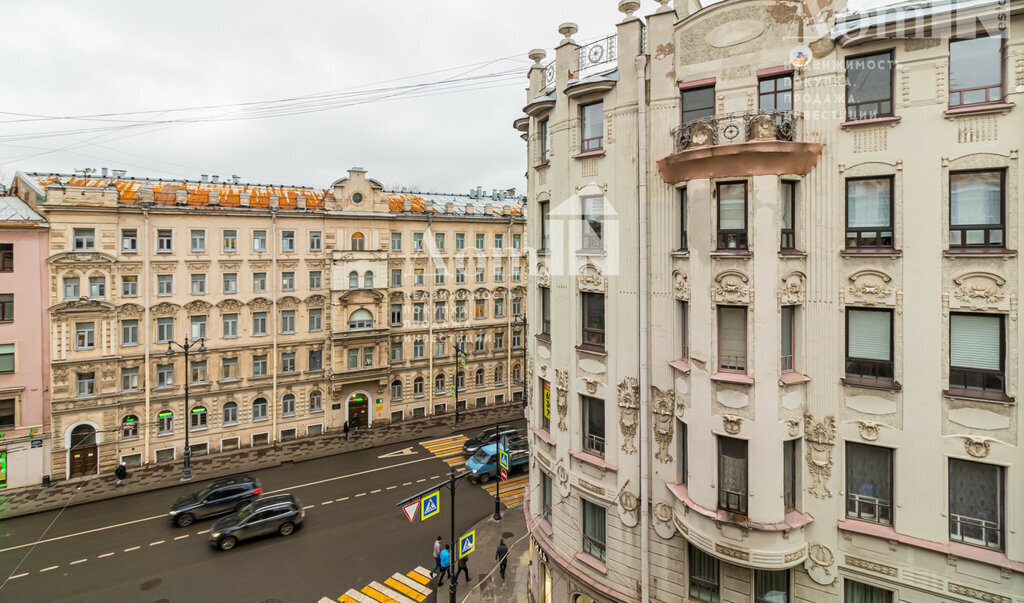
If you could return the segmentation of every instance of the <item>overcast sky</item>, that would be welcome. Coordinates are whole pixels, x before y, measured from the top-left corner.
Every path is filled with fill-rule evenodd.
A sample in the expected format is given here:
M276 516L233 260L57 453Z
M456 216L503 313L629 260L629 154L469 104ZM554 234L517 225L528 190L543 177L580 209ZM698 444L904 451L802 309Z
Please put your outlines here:
M258 119L145 125L123 121L20 121L24 116L0 114L0 175L6 184L16 171L69 172L83 167L124 169L132 176L197 179L200 174L240 175L245 182L327 186L353 166L362 167L387 186L411 186L426 191L463 192L478 184L485 188L524 188L525 144L511 125L524 106L528 50L537 47L550 49L560 38L556 27L565 20L579 23L578 42L611 34L621 17L615 0L293 0L287 2L180 0L170 3L127 1L6 2L0 47L5 81L0 90L0 112L55 116L146 111L283 99L357 88L370 89L516 70L514 74L464 83L464 88L428 97L381 100L314 113ZM237 107L185 112L153 113L100 119L162 120L230 115ZM639 14L650 14L659 5L652 0L643 0ZM95 128L106 129L43 137L41 133Z

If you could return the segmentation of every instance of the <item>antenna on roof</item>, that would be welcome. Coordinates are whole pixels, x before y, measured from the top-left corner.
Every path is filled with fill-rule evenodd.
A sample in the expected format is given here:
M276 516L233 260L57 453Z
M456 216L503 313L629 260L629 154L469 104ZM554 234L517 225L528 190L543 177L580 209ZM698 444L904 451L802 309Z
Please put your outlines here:
M80 174L87 177L88 176L96 171L94 168L76 168L74 171L75 174Z
M126 172L127 171L122 169L118 169L116 170L112 170L114 177L119 179L123 178Z

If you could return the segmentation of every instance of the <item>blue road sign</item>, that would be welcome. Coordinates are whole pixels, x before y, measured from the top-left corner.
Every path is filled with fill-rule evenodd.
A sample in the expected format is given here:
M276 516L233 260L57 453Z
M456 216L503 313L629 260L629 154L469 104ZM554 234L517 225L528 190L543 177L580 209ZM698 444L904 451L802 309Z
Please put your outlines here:
M507 450L499 449L499 455L500 467L506 471L510 470L509 469L509 456Z
M475 550L475 529L462 536L459 540L459 558L463 558L471 553Z
M435 491L425 496L420 500L421 516L421 522L439 513L439 501L440 491Z

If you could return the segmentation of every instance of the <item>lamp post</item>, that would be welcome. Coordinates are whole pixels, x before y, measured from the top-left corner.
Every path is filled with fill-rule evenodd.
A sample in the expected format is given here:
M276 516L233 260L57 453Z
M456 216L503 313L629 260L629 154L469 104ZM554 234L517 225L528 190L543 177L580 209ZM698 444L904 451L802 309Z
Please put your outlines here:
M459 420L459 408L458 403L459 385L459 381L458 377L460 370L466 366L466 353L456 338L454 346L456 354L457 364L453 387L453 392L455 400L455 424L457 427Z
M190 350L198 345L198 352L206 352L205 342L205 338L191 341L186 335L184 345L174 341L168 341L168 348L164 355L169 356L175 354L173 346L176 346L184 352L185 358L185 367L186 371L184 387L185 397L185 443L183 456L184 460L182 479L187 480L191 479L192 475L191 464L191 453L189 440L190 426L189 403L189 361L188 359Z
M529 337L528 324L527 317L523 314L518 314L511 324L515 327L523 326L523 338L521 341L521 345L523 352L523 373L524 379L517 384L523 387L523 409L527 408L528 388L525 379L527 375L526 367L528 363L527 358L527 341Z

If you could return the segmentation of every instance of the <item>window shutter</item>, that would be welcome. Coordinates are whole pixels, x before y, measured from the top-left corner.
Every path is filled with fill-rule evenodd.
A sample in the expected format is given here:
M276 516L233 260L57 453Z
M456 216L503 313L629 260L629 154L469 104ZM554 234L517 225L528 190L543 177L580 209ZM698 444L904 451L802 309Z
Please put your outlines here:
M891 357L890 351L891 343L891 313L887 311L871 311L848 309L848 357L875 360L890 361Z
M958 367L991 370L999 370L1001 362L1001 316L979 315L951 314L950 327L950 365Z
M722 356L745 357L745 336L746 308L728 307L720 310L720 352Z

